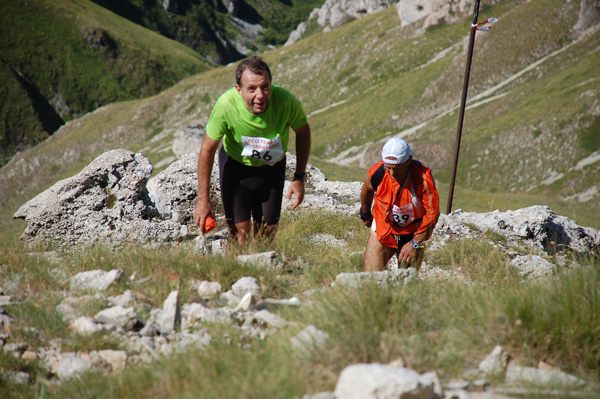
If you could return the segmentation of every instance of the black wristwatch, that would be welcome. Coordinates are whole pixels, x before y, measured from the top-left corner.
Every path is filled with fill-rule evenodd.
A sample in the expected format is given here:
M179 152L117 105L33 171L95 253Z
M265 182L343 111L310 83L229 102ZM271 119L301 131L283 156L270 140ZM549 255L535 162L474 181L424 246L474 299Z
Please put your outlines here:
M303 182L304 182L306 174L305 172L303 173L299 173L295 172L293 176L293 181L299 180Z
M371 219L372 218L372 214L370 212L367 214L363 213L362 209L363 208L359 209L359 216L362 221L367 221Z

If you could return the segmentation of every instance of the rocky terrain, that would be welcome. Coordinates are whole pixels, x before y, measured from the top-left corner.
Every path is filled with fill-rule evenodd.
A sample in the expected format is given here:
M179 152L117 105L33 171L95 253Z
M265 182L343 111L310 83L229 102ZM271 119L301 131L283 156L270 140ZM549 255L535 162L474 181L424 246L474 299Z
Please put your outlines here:
M151 179L152 165L142 154L123 149L106 152L73 177L60 181L19 208L13 217L24 219L28 224L21 238L27 241L49 241L59 244L67 250L100 242L115 247L127 242L151 245L176 245L199 237L192 216L197 190L197 152L184 155ZM458 210L448 215L441 215L433 241L442 243L451 235L474 238L489 230L505 236L508 244L515 242L523 247L552 254L559 252L573 252L584 254L597 250L600 238L597 230L580 226L567 217L555 215L547 206L535 206L518 210L480 214ZM301 208L319 208L351 215L358 214L361 183L329 181L321 171L309 164L307 171L307 193ZM215 165L211 179L211 195L214 200L219 201L218 169ZM290 176L295 167L295 155L287 153L287 172ZM223 215L217 214L217 219L222 221ZM283 210L287 205L284 198Z
M202 99L201 111L189 114L182 111L194 108L195 100L223 90L213 78L209 83L188 82L185 90L155 97L141 105L121 104L105 107L64 127L48 143L59 147L55 158L45 151L20 153L0 174L3 192L21 193L28 184L37 190L10 213L27 223L21 239L35 247L38 242L49 242L56 246L56 252L30 252L31 256L46 259L57 267L51 273L68 285L56 310L73 333L85 338L103 332L123 343L123 350L95 349L62 352L60 340L45 340L37 336L38 326L28 327L39 342L35 344L11 334L11 326L20 323L10 311L17 303L0 286L0 345L3 353L24 363L40 363L46 370L50 383L59 384L91 370L113 373L140 365L151 364L163 356L208 345L213 338L205 325L223 324L232 327L240 336L267 341L273 334L295 331L289 345L301 352L327 347L328 334L311 325L299 325L276 314L283 307L310 309L313 296L374 281L399 287L416 282L446 281L455 279L472 284L459 270L449 270L430 261L417 270L398 269L393 261L380 273L340 273L332 284L278 300L261 295L261 282L248 276L239 279L226 291L218 281L193 280L194 297L189 299L176 289L165 296L161 306L152 306L138 292L139 288L152 283L152 275L127 274L121 269L92 270L69 274L60 268L62 256L75 250L100 243L116 251L130 243L150 247L180 247L208 257L222 253L228 242L222 215L217 214L218 228L203 237L190 219L196 195L196 153L188 151L199 148L211 101ZM573 261L579 256L598 256L600 231L579 224L543 205L518 209L480 213L457 210L441 217L428 248L434 252L457 240L486 240L511 261L509 266L526 282L555 278L558 269L571 270L581 266ZM406 367L401 358L389 364L350 364L340 375L335 391L306 396L311 399L376 398L378 393L387 397L450 398L523 397L529 384L548 387L540 396L561 397L552 387L555 382L573 387L573 393L588 383L546 363L531 359L538 367L526 367L514 360L508 347L501 341L476 368L465 369L461 380L440 382L434 371L419 373ZM568 149L557 142L558 130L541 121L537 139L529 141L522 131L511 132L511 141L493 140L511 149L497 154L490 150L477 162L493 164L495 168L517 158L522 168L532 169L526 161L537 157L547 185L554 184L575 170L597 187L594 171L599 159L597 151L573 158L553 157L551 162L531 154L533 150L543 152L546 144ZM475 95L473 107L501 100L530 72L541 78L549 71L535 70L545 63L565 64L560 57L590 38L597 37L597 5L583 0L580 15L570 21L582 37L541 51L537 62L510 69L500 81L490 78L490 88ZM308 165L307 196L299 211L317 209L356 217L361 183L330 181L319 169ZM434 19L456 16L454 7L470 8L465 2L452 3L450 9L416 1L399 3L396 9L401 26L415 26L413 40L418 41ZM286 253L272 251L242 255L236 260L272 270L307 267L301 261L289 259ZM295 64L281 64L279 76L300 75L293 69L325 64L332 51L309 55L292 55ZM156 164L141 152L120 149L104 152L106 148L127 148L126 135L153 138L142 147L165 154ZM368 140L338 155L361 166L369 162L366 147L381 144ZM325 110L340 108L351 103L343 91L343 99L333 97L311 108L316 127ZM334 2L327 1L328 8L315 12L315 18L323 13L322 21L350 20L368 14L357 7L352 14L335 14ZM597 115L595 79L590 77L579 99L589 105L589 115ZM329 248L346 248L346 241L326 233L314 233L309 239ZM57 170L63 172L77 159L95 159L77 173L56 183ZM104 128L88 142L77 135L77 127L91 120ZM14 383L30 384L35 376L24 368L22 372L1 372ZM390 30L371 43L389 52L390 43L400 41L391 34L400 30ZM113 117L110 110L133 108L124 120L108 126ZM432 65L461 46L452 42L431 61ZM513 156L516 142L529 145L528 156ZM218 199L217 168L213 169L211 196ZM69 137L83 144L85 150L63 146ZM493 383L499 375L514 388L501 388ZM90 313L86 310L90 303L102 303L102 311ZM295 158L288 153L288 176L294 171ZM342 59L324 69L330 72L345 65ZM554 165L563 162L571 169L554 173ZM426 93L435 92L441 79L430 84ZM393 116L379 120L403 121L395 109ZM103 147L102 140L107 136L118 138ZM482 39L482 49L497 38ZM324 91L309 81L302 86ZM92 146L98 155L83 156ZM453 56L462 67L462 52ZM514 173L501 173L515 183ZM412 134L398 125L399 134ZM530 32L541 31L544 27L538 24ZM114 287L123 287L122 291L114 295ZM596 198L594 189L586 200ZM501 103L499 110L512 107ZM325 23L321 29L335 29ZM153 168L162 171L153 176ZM347 47L361 47L352 42Z
M30 349L28 343L11 339L10 326L15 320L0 307L0 345L4 352L26 361L40 361L57 382L90 370L114 372L140 364L149 364L164 355L209 344L211 336L203 327L203 323L224 323L235 326L241 336L263 339L293 325L272 311L283 306L310 306L312 292L299 292L289 299L270 299L260 295L261 285L254 277L242 277L226 292L217 281L196 281L192 284L198 295L188 303L181 303L179 291L172 291L164 300L162 308L151 309L135 292L135 286L152 283L149 276L125 275L123 270L92 270L70 276L56 268L56 273L69 281L69 289L56 309L72 331L83 336L104 330L125 343L127 350L98 350L62 353L58 341L47 342L37 350ZM143 155L126 150L114 150L103 154L76 175L60 182L22 206L15 215L29 223L22 237L26 242L49 241L60 244L59 252L31 253L57 263L64 252L100 242L115 249L128 242L149 246L164 245L183 245L202 254L222 253L227 243L226 231L218 229L203 237L192 224L191 213L195 202L197 153L187 154L151 179L152 166ZM454 238L471 239L482 238L491 232L502 238L493 244L511 259L511 264L524 279L552 278L557 266L575 267L572 254L597 255L600 242L600 231L578 225L568 218L556 215L546 206L535 206L511 211L480 214L458 210L448 215L442 215L429 245L433 251ZM510 353L499 345L474 370L465 370L465 380L441 384L435 372L420 374L404 366L401 359L389 364L357 364L349 366L340 374L336 390L305 397L313 399L334 399L399 397L410 392L413 398L487 398L492 391L496 398L524 394L525 389L488 388L490 377L501 374L507 382L547 384L551 381L582 388L586 382L542 363L536 367L524 367L510 361ZM318 169L308 165L308 193L301 208L315 208L352 215L358 214L360 182L330 182ZM424 264L421 270L401 269L391 260L387 271L372 273L340 273L330 287L319 288L322 294L338 286L353 287L374 280L381 284L402 285L421 280L465 278L431 264ZM328 334L306 324L289 342L297 351L309 351L327 344ZM276 270L290 265L285 254L272 251L238 256L237 260ZM312 239L331 247L345 246L345 242L327 234L314 234ZM104 292L116 283L125 281L128 288L119 295L107 296ZM105 303L105 308L93 316L82 310L91 301ZM12 381L28 383L31 377L24 371L9 375ZM287 153L288 173L294 171L295 157ZM11 304L11 296L1 296L2 305ZM143 323L140 314L145 312L151 314ZM213 188L218 175L213 168Z
M304 37L308 26L312 23L316 23L322 32L327 32L348 22L380 11L393 6L397 9L401 26L406 26L421 21L418 31L421 35L429 27L444 21L446 23L455 23L467 11L469 11L474 3L472 0L452 1L440 0L326 0L322 7L313 10L308 19L300 24L291 34L284 46L293 44Z
M595 2L550 0L542 2L517 2L506 3L484 2L485 12L501 18L490 33L478 33L478 38L457 183L463 191L473 190L486 196L473 205L470 194L456 198L455 206L482 211L514 209L540 203L585 225L597 227L599 150L595 133L598 129L597 63L599 27ZM463 8L469 14L469 3L454 2L446 14L434 14L434 3L401 2L409 11L391 6L322 33L306 37L294 44L263 54L273 67L275 81L295 93L302 100L314 134L312 160L335 180L361 180L355 173L370 164L387 138L398 135L408 140L444 189L449 180L453 142L468 35L462 27L469 17L452 24ZM71 176L107 150L127 147L145 155L159 172L184 152L190 140L201 141L202 128L218 95L232 85L232 65L190 77L170 89L145 100L110 104L62 126L52 137L14 156L0 171L0 225L24 203L60 179ZM427 26L429 15L439 17L440 24ZM558 28L553 29L551 10L556 10ZM531 29L517 28L526 20Z

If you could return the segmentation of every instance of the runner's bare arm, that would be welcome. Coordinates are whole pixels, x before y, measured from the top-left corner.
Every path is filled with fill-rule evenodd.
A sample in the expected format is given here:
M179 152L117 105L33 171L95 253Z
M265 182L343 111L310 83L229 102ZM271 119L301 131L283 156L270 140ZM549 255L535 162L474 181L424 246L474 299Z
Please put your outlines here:
M371 208L375 192L371 183L371 178L367 175L363 184L361 191L361 207L360 209L361 215L367 215L371 216L366 220L362 220L366 227L371 227L372 222L373 218L371 212Z
M204 226L207 216L214 212L213 206L210 200L210 196L209 192L210 186L210 179L215 155L221 141L216 141L205 135L200 152L198 162L198 196L194 211L193 217L196 224L200 227L203 234L206 233Z
M430 226L427 230L424 231L419 233L415 233L412 240L419 244L423 244L431 235L432 231L433 233L434 226Z
M311 146L311 132L309 124L304 125L304 126L294 129L296 136L296 157L297 163L295 173L300 174L305 173ZM294 209L301 204L304 198L305 190L304 181L300 180L294 180L290 185L288 192L286 196L287 201L290 201L293 195L295 200L290 209Z

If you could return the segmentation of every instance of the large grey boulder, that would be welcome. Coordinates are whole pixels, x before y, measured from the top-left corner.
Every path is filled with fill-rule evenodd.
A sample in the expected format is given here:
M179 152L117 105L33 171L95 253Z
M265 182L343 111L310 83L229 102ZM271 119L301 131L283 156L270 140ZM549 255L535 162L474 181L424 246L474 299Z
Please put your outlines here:
M175 222L191 226L193 225L193 212L197 197L198 184L197 180L198 152L184 154L183 156L157 175L149 179L147 186L149 196L155 205L162 218L166 219L170 219ZM219 175L218 171L217 156L214 161L211 178L211 198L214 200L220 200Z
M110 247L119 247L128 242L150 245L163 245L181 241L199 233L192 216L197 196L197 174L198 152L186 154L151 179L152 164L141 154L121 149L104 153L73 177L60 181L19 208L13 217L24 219L28 224L21 239L31 242L51 242L67 249L101 243ZM329 182L323 173L309 163L307 167L306 188L307 192L302 208L317 207L337 212L354 213L358 211L359 204L348 205L349 199L358 200L360 191L360 183ZM211 177L211 197L217 203L220 199L219 174L216 158ZM296 168L296 157L288 152L286 165L287 173L290 177ZM286 209L287 203L284 195L282 206ZM285 190L290 186L289 178Z
M536 205L530 207L502 212L497 210L489 213L464 212L460 210L456 210L449 215L441 215L433 235L433 241L443 242L454 236L473 238L478 236L483 232L492 232L504 237L509 245L513 243L534 249L549 255L564 252L571 252L579 254L588 254L596 252L600 246L600 231L592 228L579 226L576 222L566 217L554 214L547 206ZM472 230L472 226L476 226L477 231Z
M198 152L193 152L182 156L163 171L148 180L147 188L150 198L163 219L168 219L185 225L194 232L193 212L197 196L197 176ZM308 163L306 170L305 186L307 191L301 208L323 208L334 211L345 212L358 212L358 205L348 205L344 199L358 200L362 183L356 182L349 183L328 181L325 175L319 169ZM219 202L221 197L220 193L218 159L217 155L214 162L211 175L210 190L210 196L213 201ZM286 153L286 167L287 173L290 178L296 168L296 156L290 153ZM290 179L286 179L281 209L285 209L288 205L285 196L289 187Z
M53 242L65 247L78 247L101 242L109 246L119 246L126 242L136 242L140 243L177 241L186 236L188 232L186 227L172 221L158 218L159 214L148 195L146 184L152 172L152 166L145 156L121 149L107 152L97 158L79 173L72 177L60 181L19 208L13 217L24 219L28 224L21 238L27 241L40 241Z

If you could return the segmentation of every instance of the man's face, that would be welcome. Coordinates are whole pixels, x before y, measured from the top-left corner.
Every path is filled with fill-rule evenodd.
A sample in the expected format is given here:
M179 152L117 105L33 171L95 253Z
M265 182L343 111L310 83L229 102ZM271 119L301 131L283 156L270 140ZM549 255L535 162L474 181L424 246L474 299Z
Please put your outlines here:
M243 98L244 103L249 112L253 114L261 114L267 110L271 94L271 82L268 76L256 74L247 69L243 72L240 85L236 84L236 88L238 92Z
M412 155L406 162L398 164L391 164L384 161L385 168L391 176L402 184L405 181L399 181L406 178L409 169L412 163Z

